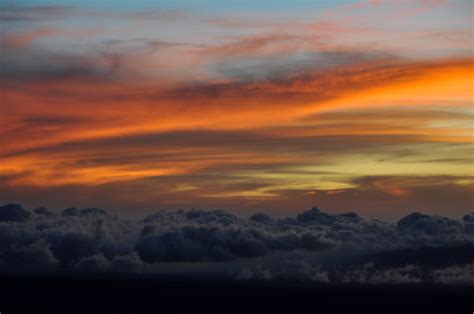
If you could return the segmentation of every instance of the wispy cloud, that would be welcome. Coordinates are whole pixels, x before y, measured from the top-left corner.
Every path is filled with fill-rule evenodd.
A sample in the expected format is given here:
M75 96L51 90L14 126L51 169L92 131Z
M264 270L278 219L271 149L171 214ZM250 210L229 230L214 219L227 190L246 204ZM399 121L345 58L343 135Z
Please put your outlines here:
M238 13L214 14L169 8L127 10L57 6L5 7L0 19L12 21L3 35L0 81L2 85L0 172L5 201L22 192L31 203L58 191L78 197L80 191L98 191L111 203L116 190L141 190L151 199L142 208L149 208L155 204L217 204L244 209L254 205L279 209L294 202L309 204L316 197L337 199L339 209L347 204L342 197L353 200L361 196L379 195L381 204L394 210L395 204L419 204L427 199L426 191L442 190L449 194L447 200L458 197L462 206L470 207L468 187L472 182L469 161L472 151L472 43L463 11L451 2L360 2L344 12L337 6L297 18L291 14L279 20L273 13L243 16ZM460 16L452 24L434 23L441 7L448 16ZM124 192L128 205L135 198ZM383 27L375 27L380 19L387 20ZM443 184L436 187L431 183L438 178Z

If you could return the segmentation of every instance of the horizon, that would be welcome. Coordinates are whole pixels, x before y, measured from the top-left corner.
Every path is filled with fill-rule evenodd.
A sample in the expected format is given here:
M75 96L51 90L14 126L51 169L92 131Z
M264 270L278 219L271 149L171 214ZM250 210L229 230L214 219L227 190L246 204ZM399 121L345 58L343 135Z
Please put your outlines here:
M253 210L246 211L238 210L234 210L223 208L201 208L197 207L185 208L156 208L158 209L143 212L138 210L128 210L121 212L113 209L94 206L88 206L84 207L78 206L69 206L58 208L53 208L41 205L25 207L20 202L11 202L9 203L1 203L0 208L8 206L18 206L30 215L36 215L37 210L43 209L57 216L64 216L64 212L70 210L77 210L78 215L83 210L97 209L111 215L115 215L118 217L138 221L152 216L157 213L172 213L200 211L210 213L217 211L233 215L242 218L250 218L255 215L264 214L271 218L278 219L282 219L296 217L301 214L315 210L332 215L355 214L364 219L374 219L394 224L406 217L415 214L421 214L431 216L437 216L460 220L467 215L474 214L474 210L457 216L448 214L444 215L421 210L417 211L405 211L396 217L380 217L360 214L357 210L353 210L331 211L316 205L306 208L299 208L287 213L276 213L270 210L265 211Z

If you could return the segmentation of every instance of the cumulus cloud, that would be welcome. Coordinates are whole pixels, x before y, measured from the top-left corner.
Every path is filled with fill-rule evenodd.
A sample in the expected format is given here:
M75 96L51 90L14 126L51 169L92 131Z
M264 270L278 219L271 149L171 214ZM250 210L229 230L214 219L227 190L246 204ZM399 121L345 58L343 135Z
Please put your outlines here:
M472 283L472 263L474 256L468 253L474 244L474 236L471 230L472 214L459 219L416 213L410 214L394 224L374 219L366 219L353 212L340 214L326 213L317 208L302 212L294 217L274 218L266 214L256 213L246 219L220 210L207 211L197 210L159 211L139 221L124 219L99 208L68 208L57 214L42 207L31 211L15 204L0 206L0 271L21 271L121 272L128 273L151 272L163 265L188 265L219 263L232 263L236 265L235 278L242 280L254 279L265 280L281 279L288 280L300 280L324 283L336 282L371 283L412 283L426 281L445 283ZM448 260L429 258L436 255L449 256Z
M474 263L456 263L446 266L437 265L405 263L393 265L385 265L375 262L349 264L341 262L335 264L316 259L306 258L299 256L292 256L278 261L268 261L242 268L236 279L242 281L254 280L263 281L272 281L270 280L297 282L309 282L319 284L348 284L371 285L416 284L422 283L427 284L474 285Z
M474 281L474 263L471 263L463 265L455 265L447 267L443 269L439 269L435 270L433 274L435 281L448 284L472 284Z
M461 232L463 227L461 222L457 220L439 216L437 215L428 215L417 212L409 215L400 220L397 224L397 228L401 231L408 231L415 234L428 234L432 235L439 234L449 234L454 233L456 234Z
M19 222L27 220L30 215L30 213L22 208L22 207L16 204L9 204L2 206L0 212L0 221L15 221Z

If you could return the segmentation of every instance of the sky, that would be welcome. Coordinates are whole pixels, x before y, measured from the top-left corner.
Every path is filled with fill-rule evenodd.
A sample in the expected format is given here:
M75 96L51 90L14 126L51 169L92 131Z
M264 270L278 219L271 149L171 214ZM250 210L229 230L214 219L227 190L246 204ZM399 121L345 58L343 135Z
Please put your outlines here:
M354 211L370 217L397 219L410 212L419 211L456 217L474 210L473 145L473 2L460 0L370 1L150 1L82 1L8 0L1 3L0 120L0 203L16 202L29 207L46 206L55 210L70 207L98 207L129 216L138 216L160 209L221 208L243 216L259 210L276 216L292 214L317 205L332 213Z

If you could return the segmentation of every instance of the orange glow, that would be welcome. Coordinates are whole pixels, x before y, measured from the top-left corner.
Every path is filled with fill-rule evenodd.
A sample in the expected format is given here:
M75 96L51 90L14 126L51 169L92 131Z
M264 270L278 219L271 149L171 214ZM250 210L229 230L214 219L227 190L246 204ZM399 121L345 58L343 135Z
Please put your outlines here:
M220 98L205 94L198 89L188 98L184 92L171 99L165 90L154 90L150 87L81 82L53 82L47 90L44 85L28 84L25 89L7 89L6 102L16 104L5 109L9 127L0 135L3 143L1 171L8 174L29 173L27 178L21 177L10 181L10 184L55 185L62 184L100 184L113 181L135 180L140 178L194 173L213 166L224 164L239 155L239 162L246 164L287 161L296 158L269 151L258 155L230 146L230 156L212 157L213 150L181 147L182 152L197 156L196 160L189 159L171 162L150 161L144 164L87 166L81 165L80 160L103 155L100 148L95 146L86 155L74 153L67 155L68 146L100 140L126 137L186 130L259 130L269 139L316 136L391 135L417 135L402 142L452 142L467 143L473 140L470 129L461 127L430 128L431 117L423 118L422 112L412 121L389 121L381 116L382 120L340 121L323 120L303 123L301 119L311 114L329 112L351 108L389 108L393 106L418 107L438 105L468 107L472 100L472 59L423 64L401 64L377 71L369 64L367 72L364 68L330 71L325 79L331 83L322 90L318 78L302 81L297 80L284 85L269 83L234 86L224 85ZM129 142L117 147L129 153L140 154L139 149L134 149L134 142ZM56 92L82 96L64 103L57 97ZM66 145L55 152L47 149L57 145ZM173 145L167 144L166 151L173 152ZM159 151L151 146L147 153ZM9 137L10 132L17 132L17 137ZM296 100L292 91L299 91ZM347 73L352 73L353 77L345 78ZM147 93L155 95L148 100ZM43 117L47 117L45 123L41 123ZM90 103L83 104L88 98Z
M104 203L134 208L138 198L144 199L139 205L153 207L165 204L199 206L293 208L336 199L345 206L359 200L364 208L370 200L378 200L390 209L405 204L430 204L438 208L456 202L459 211L474 204L469 189L473 186L474 60L472 53L471 18L468 4L439 1L435 4L388 2L328 5L316 1L310 10L288 4L289 11L265 12L258 10L248 15L223 10L218 16L203 16L192 10L186 13L134 12L112 8L107 12L92 4L85 10L79 7L37 7L5 6L8 28L0 37L2 48L0 83L0 200L42 202L47 197L70 207L70 200L81 200L90 207L103 199ZM439 197L431 201L434 189Z

